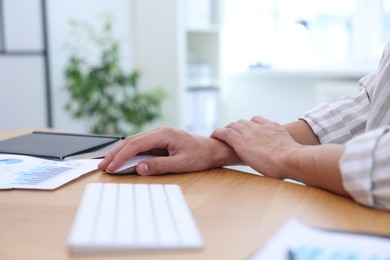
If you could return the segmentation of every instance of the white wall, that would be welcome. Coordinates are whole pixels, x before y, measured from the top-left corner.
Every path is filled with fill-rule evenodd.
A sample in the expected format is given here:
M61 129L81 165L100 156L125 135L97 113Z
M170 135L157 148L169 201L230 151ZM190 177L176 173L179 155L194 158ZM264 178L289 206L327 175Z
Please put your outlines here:
M64 1L48 0L48 12L49 34L51 72L53 115L53 122L55 128L62 131L81 132L86 132L84 124L73 120L69 114L65 111L64 106L67 99L67 95L64 90L63 68L66 61L67 56L64 45L69 35L70 30L69 23L71 19L87 21L92 24L99 24L101 14L108 11L114 16L114 35L119 39L122 44L122 56L126 67L131 69L132 63L132 46L131 1L129 0L113 0L109 1L99 0L70 0Z
M183 56L184 50L184 32L182 18L182 0L166 0L162 1L150 0L133 0L134 43L134 63L143 73L140 83L146 89L152 89L156 87L162 87L166 91L168 98L164 100L162 109L163 119L150 125L145 130L164 125L168 125L174 127L182 127L182 122L183 112L181 108L183 96L183 78L184 60Z
M13 130L29 128L38 128L46 126L46 111L45 88L45 81L43 69L43 58L38 56L28 57L0 57L0 113L1 117L0 130Z
M280 71L264 70L243 72L230 77L222 98L221 120L218 125L223 126L230 122L242 119L249 119L253 116L258 115L262 116L283 124L295 121L306 112L312 108L324 102L331 102L336 100L345 95L353 95L359 93L358 80L373 70L374 68L361 71L342 72L334 71L321 71L317 72L303 71Z
M42 53L43 45L42 34L40 2L36 0L25 1L21 0L2 0L4 17L2 17L4 29L3 33L4 37L0 42L3 46L0 46L1 53L0 58L0 113L1 117L0 130L11 130L25 128L33 128L46 126L46 105L45 92L44 59Z

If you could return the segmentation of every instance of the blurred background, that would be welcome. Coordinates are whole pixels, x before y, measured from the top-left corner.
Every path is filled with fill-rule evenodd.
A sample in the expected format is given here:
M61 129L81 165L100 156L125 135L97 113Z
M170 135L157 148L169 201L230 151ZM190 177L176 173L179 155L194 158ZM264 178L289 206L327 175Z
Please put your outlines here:
M99 29L102 24L102 14L109 12L112 17L112 31L120 46L120 63L127 70L139 69L142 75L139 84L139 89L147 91L159 86L166 92L166 98L162 102L162 117L145 126L144 130L167 125L206 135L210 133L214 128L242 118L248 119L254 115L261 115L282 123L296 120L302 113L316 105L358 92L357 80L376 69L383 49L390 37L390 0L343 0L342 4L335 0L152 0L69 0L65 1L45 0L0 0L0 130L30 129L52 127L62 131L77 132L88 132L84 120L76 120L64 107L70 96L64 87L66 83L64 72L70 54L67 45L72 37L71 20L85 21ZM94 62L99 63L99 55L80 38L80 42L84 47L84 54Z

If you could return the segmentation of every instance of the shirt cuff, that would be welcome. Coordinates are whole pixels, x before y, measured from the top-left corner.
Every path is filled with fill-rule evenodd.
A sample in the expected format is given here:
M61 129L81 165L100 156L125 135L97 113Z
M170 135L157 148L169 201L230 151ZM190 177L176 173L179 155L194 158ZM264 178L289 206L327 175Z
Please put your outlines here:
M332 104L323 104L309 111L299 118L307 122L313 131L318 138L321 144L332 143L337 143L341 144L352 138L352 134L351 133L343 121L343 118L339 115L338 111L333 108ZM326 121L323 116L318 115L326 115Z
M388 131L390 127L386 126L363 134L347 142L345 146L345 151L340 161L340 166L342 177L344 187L354 200L364 205L372 207L390 209L390 186L383 186L381 182L390 182L390 176L388 172L390 165L390 161L388 167L382 163L389 160L384 160L383 155L389 158L389 148L380 144L385 140L383 138ZM390 142L390 135L386 135L389 142ZM387 149L385 153L383 153L382 149Z

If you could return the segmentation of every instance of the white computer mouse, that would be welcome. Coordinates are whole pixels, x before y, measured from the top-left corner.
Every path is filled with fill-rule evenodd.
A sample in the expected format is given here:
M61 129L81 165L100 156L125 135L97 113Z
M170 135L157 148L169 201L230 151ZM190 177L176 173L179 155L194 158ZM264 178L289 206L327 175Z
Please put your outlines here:
M136 167L139 162L156 157L157 156L151 155L138 155L128 160L116 170L113 172L108 172L108 173L117 175L121 175L135 173L136 171Z

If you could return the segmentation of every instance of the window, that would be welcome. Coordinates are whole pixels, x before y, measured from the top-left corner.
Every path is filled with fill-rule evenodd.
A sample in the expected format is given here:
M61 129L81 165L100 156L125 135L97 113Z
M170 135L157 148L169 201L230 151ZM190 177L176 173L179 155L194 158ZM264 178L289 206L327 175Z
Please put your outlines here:
M382 32L383 38L383 42L387 42L390 38L390 0L383 0L383 28Z
M234 64L227 64L227 71L241 70L252 65L259 67L268 66L284 68L337 66L349 66L354 65L365 66L378 62L384 45L390 38L390 0L343 0L341 4L339 0L244 0L240 1L226 0L226 20L224 25L225 39L225 52L229 60L235 61Z

